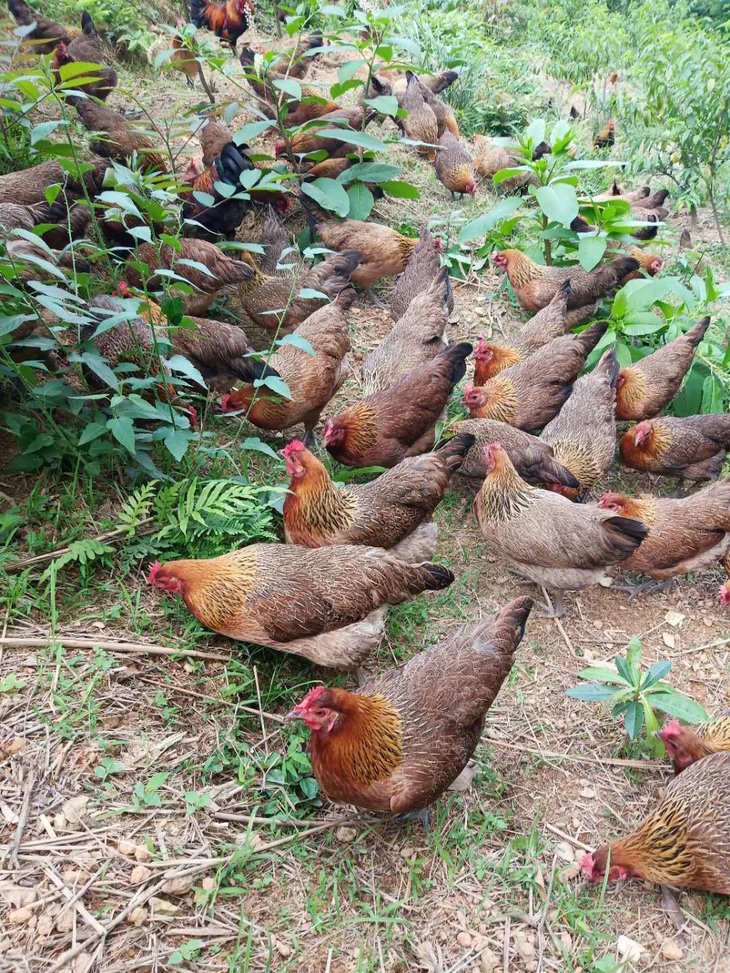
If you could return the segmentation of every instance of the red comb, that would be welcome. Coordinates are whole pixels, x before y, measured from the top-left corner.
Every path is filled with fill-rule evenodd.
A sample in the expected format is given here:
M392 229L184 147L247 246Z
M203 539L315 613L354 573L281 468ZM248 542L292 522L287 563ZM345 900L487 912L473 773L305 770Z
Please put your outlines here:
M307 449L301 440L295 439L288 444L282 451L282 456L287 457L294 453L301 452Z
M594 854L587 853L582 856L580 864L582 870L588 879L594 881L595 861Z
M157 581L157 577L162 567L161 562L157 561L151 565L149 572L148 581L151 584L156 585Z

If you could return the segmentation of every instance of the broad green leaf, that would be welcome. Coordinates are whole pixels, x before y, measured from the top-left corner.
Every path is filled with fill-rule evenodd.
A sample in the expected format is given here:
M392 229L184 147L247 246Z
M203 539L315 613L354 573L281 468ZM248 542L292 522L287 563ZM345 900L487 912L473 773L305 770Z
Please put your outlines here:
M195 383L203 388L207 388L207 383L197 368L193 365L191 361L182 355L177 354L171 357L167 362L168 367L175 372L183 375Z
M610 699L614 696L615 692L611 687L597 683L584 684L568 689L566 694L568 697L577 699L583 701L605 701Z
M626 686L625 680L615 671L604 667L589 667L578 674L580 679L593 680L601 680L612 683L617 685Z
M365 221L370 217L374 204L374 198L372 192L362 183L359 182L348 187L347 192L350 203L348 214L349 219Z
M273 87L283 92L299 102L302 97L302 89L300 84L295 78L283 78L274 80L271 83Z
M578 214L579 208L575 190L573 186L563 183L541 187L535 191L535 196L542 211L548 219L569 228L572 221Z
M78 356L78 360L91 370L106 385L115 390L119 390L119 382L118 377L101 355L91 352L84 352Z
M283 338L277 340L276 345L283 346L289 345L297 348L312 356L316 356L316 351L309 341L297 333L293 333L284 336Z
M724 405L725 391L722 383L716 375L710 373L704 381L702 395L702 413L707 414L724 413Z
M246 144L275 125L274 120L261 121L251 122L244 125L234 133L233 140L237 146Z
M484 237L499 224L513 215L520 207L523 201L521 197L509 197L502 200L490 211L482 214L464 226L459 235L459 244L466 244Z
M107 432L107 427L105 423L93 422L87 425L82 432L79 438L78 443L79 446L83 445L96 439L103 435Z
M170 428L163 440L164 445L177 462L181 461L188 449L190 442L196 438L196 434L184 429L176 428Z
M624 715L624 722L629 739L634 740L638 737L644 724L644 711L642 705L636 701L632 701L627 708Z
M107 427L117 441L133 455L136 455L136 445L134 425L130 418L124 416L108 420Z
M381 113L393 117L396 115L399 107L397 98L393 96L382 95L369 99L365 99L365 103Z
M323 208L333 212L342 217L347 216L350 208L350 199L342 184L333 179L322 177L302 184L301 191L312 198Z
M660 727L659 722L653 709L650 703L646 697L642 696L641 701L646 727L646 734L650 745L652 756L657 757L662 756L665 750L664 744L657 738L656 734Z
M670 671L672 667L672 662L668 660L664 660L653 663L644 677L641 684L642 691L647 689L654 685L664 678Z
M707 712L700 704L676 690L661 689L657 691L651 691L646 694L653 707L671 716L692 724L703 722L709 719Z
M578 258L580 264L586 272L593 270L600 262L604 255L607 248L607 238L593 235L581 235L578 248Z
M628 665L626 660L622 656L618 656L613 659L619 674L630 686L638 685L638 674Z
M636 311L638 312L629 313L625 318L621 328L622 332L626 335L632 337L649 335L666 328L666 321L651 311Z
M397 180L387 180L380 183L380 188L387 194L396 198L414 199L415 200L420 199L420 192L415 186L408 182Z
M361 58L359 58L343 62L338 69L338 79L340 83L343 83L352 80L361 68L367 68L366 62Z
M502 169L495 173L492 178L492 183L496 186L510 179L518 177L530 172L529 166L519 166Z
M523 136L524 139L530 141L535 145L536 145L545 140L546 124L544 119L535 119L526 129Z
M643 648L641 641L637 636L632 636L627 647L626 658L626 662L632 673L638 673L640 668Z
M338 180L345 185L356 180L372 183L379 183L397 178L401 172L400 166L377 162L367 162L357 163L342 173Z
M246 451L250 450L260 452L278 461L281 459L271 446L264 442L259 437L247 437L240 445L240 449Z
M269 375L262 379L256 379L253 384L255 388L267 388L283 398L289 400L293 398L289 387L285 381L277 376Z
M326 128L317 131L317 136L325 138L332 139L374 151L380 151L386 148L385 143L364 132L341 128Z

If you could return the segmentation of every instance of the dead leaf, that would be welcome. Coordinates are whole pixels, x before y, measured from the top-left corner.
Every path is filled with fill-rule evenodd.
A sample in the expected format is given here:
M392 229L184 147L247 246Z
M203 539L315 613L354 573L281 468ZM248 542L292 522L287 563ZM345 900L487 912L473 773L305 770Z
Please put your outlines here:
M675 636L668 632L662 632L662 640L666 646L670 648L674 648L676 643Z
M169 900L157 897L152 897L150 903L152 907L153 913L163 916L173 916L180 911L179 907L171 902Z
M666 623L674 627L680 626L686 620L686 615L675 611L668 611L664 617Z

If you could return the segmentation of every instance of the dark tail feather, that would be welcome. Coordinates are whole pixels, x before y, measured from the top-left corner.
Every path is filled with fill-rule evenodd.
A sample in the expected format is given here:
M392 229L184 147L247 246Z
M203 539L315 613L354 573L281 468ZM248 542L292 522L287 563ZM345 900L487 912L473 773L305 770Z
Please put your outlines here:
M254 164L248 156L240 151L238 146L231 142L222 149L219 158L214 161L215 168L220 180L235 186L238 182L242 171L254 169Z
M278 371L262 360L254 357L241 357L233 360L230 364L230 371L245 383L250 384L256 380L265 378L269 376L276 377L280 377Z
M428 562L418 566L421 571L425 572L427 576L424 590L442 590L447 588L452 584L455 579L453 572L441 565Z
M342 289L333 302L335 304L343 311L349 311L357 296L354 287L350 286L347 286Z
M33 18L29 7L21 0L8 0L8 8L18 26L27 26L32 22Z
M695 326L686 333L685 337L690 341L694 348L697 348L707 332L711 319L709 316L705 316L697 322Z
M621 188L618 184L616 180L614 180L611 191L612 195L617 196L623 195L623 192Z
M459 77L459 72L452 70L447 70L436 75L430 80L429 87L434 94L438 94L448 89Z
M583 344L586 355L592 351L606 332L608 326L607 322L596 322L578 336Z
M564 466L552 457L547 457L540 462L539 469L535 469L535 474L540 481L548 485L560 485L576 489L580 489L580 482L567 467Z
M302 193L299 197L305 216L307 224L313 235L317 234L319 225L324 214L321 209L314 204L309 197Z
M636 239L643 241L654 239L658 233L658 228L659 218L654 214L647 214L647 221L654 225L641 227L634 230L631 235Z
M495 626L507 626L514 631L516 629L514 636L514 649L516 649L523 637L526 623L534 604L533 598L523 596L510 602L501 609L494 618Z
M560 290L565 297L566 301L570 298L572 291L572 284L570 279L567 279L561 286Z
M441 455L445 457L457 457L463 459L476 442L476 438L473 434L467 433L459 433L451 438L440 443L436 450Z
M323 46L323 35L321 31L318 30L313 32L308 36L307 43L307 50L313 50Z
M653 194L654 195L644 197L640 202L641 207L648 209L657 208L663 206L663 205L670 194L668 189L662 189Z
M618 550L627 552L627 556L637 549L650 531L645 524L638 520L618 516L614 516L604 521L604 526L610 531L614 544Z
M577 233L592 232L595 228L591 225L581 216L576 216L571 222L570 229Z
M198 27L204 27L206 24L206 0L191 0L191 21Z
M94 21L88 11L83 11L81 21L81 25L84 35L91 37L96 37L97 33Z
M255 53L250 47L242 47L239 57L240 64L246 69L250 69L253 68L255 60Z
M534 148L531 160L536 161L542 158L546 155L552 152L551 146L546 141L542 141Z
M614 268L617 281L622 279L629 274L639 269L639 263L635 258L629 257L621 257L611 262L610 266Z
M451 362L452 366L451 383L453 388L463 378L466 372L466 361L473 351L473 346L467 342L463 342L450 346L438 355L434 361L443 360L447 360Z
M608 376L611 387L615 388L620 370L620 364L617 359L615 349L610 347L603 355L597 364L596 369L605 372Z

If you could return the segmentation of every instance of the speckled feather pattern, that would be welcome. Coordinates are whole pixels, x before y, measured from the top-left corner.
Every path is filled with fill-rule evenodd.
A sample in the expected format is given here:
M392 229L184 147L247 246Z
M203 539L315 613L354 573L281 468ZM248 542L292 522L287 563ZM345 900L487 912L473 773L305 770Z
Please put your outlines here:
M433 236L426 227L421 232L419 241L402 274L397 278L391 298L390 311L394 322L398 322L408 309L412 301L428 287L440 271L440 260L435 245ZM449 310L453 309L453 299Z
M553 483L571 486L570 475L566 469L554 459L552 447L535 436L504 423L489 419L472 419L457 422L452 428L455 433L470 433L476 437L476 441L459 470L459 474L484 479L486 472L484 453L484 446L489 443L498 442L505 448L513 464L522 478L532 485L549 484Z
M647 472L680 477L692 480L715 479L721 472L727 452L730 448L730 414L711 414L681 418L662 416L652 420L653 436L651 442L641 447L635 447L633 440L633 427L626 432L620 442L621 458L625 465Z

